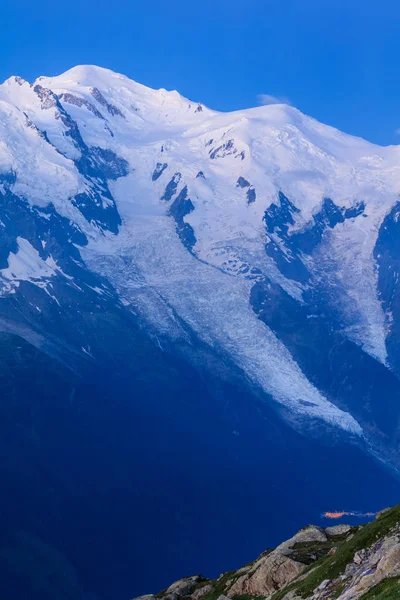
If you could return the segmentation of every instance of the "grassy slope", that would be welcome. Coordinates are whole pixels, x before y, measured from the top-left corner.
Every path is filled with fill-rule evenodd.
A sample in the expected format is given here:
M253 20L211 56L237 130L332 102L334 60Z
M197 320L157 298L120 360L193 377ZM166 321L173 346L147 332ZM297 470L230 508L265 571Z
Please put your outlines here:
M344 571L347 565L352 562L356 552L370 546L379 539L388 534L392 528L400 523L400 504L384 513L374 521L358 528L352 528L353 536L350 540L345 536L335 537L324 543L311 542L296 544L293 557L308 565L298 579L273 595L271 600L281 600L290 591L295 590L297 595L303 598L309 597L313 591L317 587L326 579L332 580L338 578ZM360 600L389 600L400 599L400 578L393 578L385 580L363 595ZM219 596L225 593L227 584L231 585L240 575L235 571L226 572L219 580L202 580L195 588L210 584L214 587L203 596L201 600L217 600ZM234 596L232 600L262 600L262 596L246 594ZM326 554L332 546L338 547L334 555L330 556ZM336 598L344 587L344 582L336 589ZM156 596L162 598L165 590ZM314 561L314 556L319 556L318 560Z
M400 520L400 504L383 514L376 520L360 528L356 534L349 540L343 543L338 549L334 555L322 558L314 564L309 574L304 580L295 582L273 595L273 600L280 600L289 590L295 590L298 595L305 598L311 595L314 589L327 579L331 580L336 578L344 572L347 564L351 563L356 552L372 545L375 541L388 534L393 527L399 524Z
M394 600L400 598L400 581L399 577L387 579L381 582L363 595L359 600Z

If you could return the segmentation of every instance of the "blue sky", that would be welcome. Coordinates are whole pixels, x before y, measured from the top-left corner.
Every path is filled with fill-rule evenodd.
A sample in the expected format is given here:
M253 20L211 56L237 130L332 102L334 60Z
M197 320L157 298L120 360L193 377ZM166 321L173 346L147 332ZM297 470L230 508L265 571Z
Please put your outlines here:
M77 64L96 64L122 72L148 86L176 89L186 96L220 110L231 110L257 105L259 95L287 98L302 111L326 123L381 144L400 143L400 85L400 2L393 0L142 0L70 0L66 3L43 0L2 0L0 31L0 80L15 74L31 80L40 75L55 75Z

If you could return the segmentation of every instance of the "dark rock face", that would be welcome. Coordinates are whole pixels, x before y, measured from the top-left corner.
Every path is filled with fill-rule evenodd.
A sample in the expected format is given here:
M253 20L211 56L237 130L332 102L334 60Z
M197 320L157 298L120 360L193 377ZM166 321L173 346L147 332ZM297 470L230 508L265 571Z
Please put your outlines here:
M351 208L347 209L337 207L333 201L329 198L325 198L319 211L313 217L313 221L306 226L302 231L290 234L289 229L295 222L294 217L301 212L282 192L279 192L279 204L272 203L265 213L264 219L268 233L277 235L290 245L291 249L300 250L308 254L321 242L323 234L327 228L333 229L336 225L345 221L345 219L355 218L363 214L365 209L365 205L362 201Z
M244 178L245 177L240 176L237 181L236 186L246 190L247 187L246 197L247 195L247 200L248 204L251 204L255 202L256 198L256 192L254 186L250 184L250 182Z
M243 188L250 187L250 184L244 177L240 176L237 181L237 186Z
M321 257L318 251L326 235L348 219L359 219L364 215L365 205L361 202L348 209L340 208L330 199L325 199L319 209L308 223L300 229L295 227L296 220L302 213L281 191L277 203L271 204L264 216L267 235L266 252L275 262L281 272L287 277L305 285L301 300L296 300L277 284L269 280L257 281L252 288L251 303L256 313L287 347L302 370L318 389L338 406L353 414L362 427L369 431L373 422L378 429L371 435L377 448L383 449L385 445L384 439L390 440L389 445L396 448L399 443L399 412L395 399L400 393L400 382L396 374L343 335L343 316L335 307L336 298L331 298L334 293L339 299L342 292L338 283L335 291L323 282L336 276L337 265L320 264ZM396 249L397 205L387 217L382 225L375 251L379 269L379 287L385 310L396 310L393 300L396 278ZM395 368L398 347L391 348L389 336L388 351ZM381 400L382 384L387 391L384 405ZM400 331L395 333L392 339L397 339Z
M102 106L106 109L111 116L118 116L124 118L126 118L125 117L118 107L115 106L107 102L103 95L101 93L97 88L92 88L91 87L90 92L94 99Z
M50 142L46 132L41 130L30 120L26 114L25 112L24 114L26 118L26 123L28 127L36 132L39 136L40 137L48 143L50 144Z
M397 445L399 440L398 425L400 414L396 399L400 393L400 380L384 366L342 335L340 323L336 320L335 314L328 312L326 302L319 296L317 288L308 294L306 303L297 302L278 286L268 281L254 284L251 295L252 306L259 316L286 345L297 362L310 379L328 398L332 398L338 406L350 411L363 426L369 427L368 422L372 420L382 433L377 435L375 440L378 447L383 443L382 434L391 440L390 444ZM385 405L381 402L382 384L387 391ZM367 411L360 399L368 398Z
M176 194L177 188L181 179L181 174L179 173L175 173L174 175L166 186L165 191L161 199L162 200L166 201L170 201L172 197Z
M71 139L75 147L80 153L80 157L73 159L77 169L87 180L87 191L76 195L72 201L87 220L95 223L101 228L117 234L121 219L108 185L108 180L114 180L129 174L129 166L126 160L118 156L111 150L98 147L88 147L85 143L77 124L63 108L57 98L57 109L56 118L61 120L65 128L65 135Z
M108 102L97 88L92 88L90 102L72 94L57 95L37 84L34 89L44 111L53 111L56 128L64 138L63 151L85 187L69 201L79 226L57 212L55 205L37 206L14 191L20 174L11 170L0 174L0 268L9 270L0 285L13 285L12 293L0 297L0 477L7 494L0 496L0 512L4 526L0 534L0 597L36 600L115 600L147 591L149 581L159 590L184 572L216 572L252 556L267 544L273 544L330 506L354 505L364 510L395 502L399 484L366 453L366 440L356 440L317 422L302 423L259 391L219 343L205 343L174 306L163 298L167 310L185 334L179 339L155 331L153 321L126 303L106 277L90 270L80 252L92 234L108 241L120 232L121 218L112 192L114 182L131 173L126 159L110 149L86 144L79 123L67 112L72 105L99 118L109 141L113 133L108 124L124 118L122 111ZM265 252L289 283L300 284L301 296L292 296L248 260L230 258L231 271L242 278L251 307L282 343L311 383L343 410L349 410L365 428L376 452L395 453L399 445L398 319L397 278L400 256L397 226L400 209L397 205L383 222L375 250L382 304L393 317L388 342L390 370L343 335L344 324L331 302L332 289L320 282L316 268L324 241L350 219L368 218L362 202L345 209L327 197L307 223L296 202L281 191L264 215ZM187 218L197 208L200 214L202 182L190 194L180 171L163 173L171 164L169 159L143 174L147 182L161 180L165 190L155 211L186 258L193 259L176 240L173 224L184 247L195 256L196 235ZM36 259L50 268L48 273L16 282L10 265L26 243ZM210 139L206 145L211 167L224 156L244 160L235 140L224 138L224 143ZM26 117L30 135L55 148L58 133L42 131ZM256 188L241 176L236 183L245 205L256 202ZM149 279L148 289L161 297L160 278ZM145 253L149 263L169 255L167 243L160 254ZM211 189L214 175L201 162L189 176L204 167ZM206 302L195 307L202 315L211 309ZM225 326L238 327L227 310ZM341 486L332 486L340 464ZM298 404L315 406L305 394ZM293 512L293 490L307 491L298 495ZM254 214L259 203L242 211ZM170 156L167 143L160 151ZM173 277L185 277L177 268ZM143 281L133 281L143 291ZM203 170L196 177L206 179Z
M311 221L299 231L290 231L295 224L295 220L301 212L283 193L279 192L278 203L272 203L265 213L264 219L268 236L268 240L265 248L268 255L276 261L278 267L285 276L303 283L308 282L310 275L304 262L301 258L302 253L311 255L321 242L325 233L347 219L357 218L364 213L365 205L362 201L350 209L340 208L329 198L324 199L320 209L313 216Z
M282 192L279 191L278 204L272 203L265 213L264 218L267 234L267 242L265 248L266 252L276 263L280 271L288 278L303 282L307 281L309 276L307 268L298 256L296 252L286 253L283 246L287 245L291 248L291 241L289 231L289 227L295 225L294 217L301 212Z
M168 164L166 163L160 163L158 162L153 172L152 177L152 181L154 181L158 180L164 171L168 166Z
M89 152L94 164L95 172L91 171L92 164L88 163L84 163L88 173L93 177L97 176L99 178L101 173L102 178L108 180L115 180L121 177L126 176L129 172L129 166L126 160L118 156L111 150L98 147L92 147Z
M17 252L17 237L21 237L29 241L44 261L51 255L55 257L61 266L68 273L75 276L77 267L83 264L81 257L76 245L82 246L86 245L87 241L85 236L76 225L59 215L51 204L43 208L31 207L26 200L15 195L9 189L4 193L0 193L0 216L2 233L0 243L0 268L6 268L9 252Z
M400 290L397 284L400 267L400 242L399 238L400 228L399 220L400 212L400 203L397 203L386 217L383 222L380 228L377 242L374 251L374 256L378 266L378 284L380 296L386 313L388 316L388 327L387 346L390 364L399 377L400 374Z
M279 234L282 238L287 239L288 235L289 225L294 225L294 215L298 214L301 211L280 191L278 197L279 204L272 203L265 213L264 220L266 224L267 232L271 234L275 233Z
M248 204L251 204L255 202L256 200L256 192L254 188L254 187L251 186L247 191L247 198Z
M84 106L98 118L104 120L103 115L99 112L95 106L83 98L74 95L70 93L64 93L59 96L60 100L65 103L75 105L79 107Z
M355 218L363 214L365 206L362 202L349 209L339 208L335 204L330 198L325 198L320 209L313 217L313 221L303 232L293 235L293 244L298 246L301 251L310 254L321 241L324 233L328 228L332 229L340 223L343 223L346 219Z
M193 228L189 224L184 221L184 217L192 212L195 208L192 202L188 196L187 186L185 186L176 198L170 208L169 213L175 220L178 234L182 242L188 250L192 251L195 244L196 244L196 240Z
M87 192L77 194L73 200L75 205L89 222L94 222L101 228L117 233L121 220L107 182L126 176L129 172L129 165L125 159L116 155L112 150L98 147L88 147L83 139L77 123L72 118L62 105L59 98L51 91L39 85L35 85L34 90L41 100L43 110L56 109L55 119L61 121L65 129L64 135L71 140L74 146L80 153L80 158L72 158L78 171L87 181ZM97 116L97 109L85 100L68 94L63 97L65 103L74 104L80 106L84 105ZM46 133L38 130L38 134L48 143L53 145ZM98 96L94 94L95 98L99 101ZM37 129L32 122L31 126Z
M211 159L223 158L230 155L239 155L238 151L234 144L234 140L232 138L226 142L222 144L211 150L210 149L209 155Z
M41 101L42 105L42 110L47 110L53 108L60 107L59 102L57 97L50 89L44 88L38 84L33 87L34 91Z

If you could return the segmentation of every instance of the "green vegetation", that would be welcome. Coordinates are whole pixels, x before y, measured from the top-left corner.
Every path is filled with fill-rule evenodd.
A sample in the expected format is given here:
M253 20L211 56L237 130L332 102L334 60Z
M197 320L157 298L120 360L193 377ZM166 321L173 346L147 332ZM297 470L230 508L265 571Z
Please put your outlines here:
M210 582L214 587L202 597L202 600L217 600L220 595L224 594L226 586L228 582L233 582L241 575L234 571L230 571L225 573L222 577L216 580Z
M200 589L210 583L210 580L206 579L204 576L200 575L197 577L201 578L199 580L194 586L192 590L193 591ZM155 598L157 598L161 599L167 594L168 590L168 588L166 588L155 594ZM183 595L182 597L178 595L178 598L183 598ZM181 578L184 579L186 578Z
M217 600L219 596L225 594L228 581L231 586L237 579L243 575L243 572L233 571L229 571L217 580L207 581L209 583L214 587L202 597L202 600ZM235 600L260 600L264 598L263 596L249 595L238 595L234 596ZM251 567L260 557L255 560L248 563L239 569L241 570L247 567ZM270 549L264 551L261 556L265 556L273 551Z
M192 592L196 591L204 587L210 583L210 580L206 579L207 578L202 578L202 580L197 583L196 584L194 587Z
M385 512L376 520L360 528L354 536L349 540L342 542L333 556L325 556L312 565L308 576L301 580L297 580L273 595L272 600L281 600L288 591L295 590L297 594L303 598L309 597L312 593L323 581L327 579L331 580L337 578L344 572L347 565L352 562L356 552L369 547L375 542L389 533L400 522L400 505Z
M330 536L326 542L301 542L294 545L290 553L291 558L305 564L305 568L297 579L284 588L275 592L272 596L272 600L282 600L288 592L294 591L297 596L305 599L310 597L315 589L325 580L337 580L332 591L332 598L338 598L345 588L348 581L339 578L345 571L347 565L353 562L355 553L371 547L375 542L392 533L395 528L399 529L400 517L400 504L380 515L378 519L366 525L351 528L350 532L339 536ZM243 568L238 571L229 571L216 580L210 580L203 578L196 584L195 590L209 584L213 587L203 596L201 600L216 600L243 575ZM363 595L359 600L400 600L400 577L386 579ZM252 594L236 594L231 600L264 600L265 596ZM252 566L259 558L245 566ZM261 556L267 555L272 550L267 550ZM329 551L335 547L335 552L330 555ZM156 595L162 597L166 590Z
M307 565L315 564L318 559L327 555L332 548L337 548L342 541L339 537L334 539L330 539L325 542L317 542L313 541L296 543L293 547L293 552L289 555L292 559Z
M359 600L394 600L400 598L400 581L399 577L386 579L375 586L363 595Z
M232 598L232 600L264 600L265 598L265 596L249 594L244 594L240 595L234 595Z

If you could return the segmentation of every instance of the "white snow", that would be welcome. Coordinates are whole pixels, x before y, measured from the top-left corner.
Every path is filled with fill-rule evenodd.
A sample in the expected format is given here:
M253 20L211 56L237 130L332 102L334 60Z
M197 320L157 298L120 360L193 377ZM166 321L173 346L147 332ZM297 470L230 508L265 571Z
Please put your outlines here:
M108 244L102 240L83 251L83 256L91 268L105 273L117 288L123 298L128 298L136 309L150 320L154 327L173 337L185 336L175 317L179 317L186 323L207 343L226 352L244 371L246 375L278 401L297 414L324 420L352 433L361 434L361 428L352 416L339 409L322 396L306 378L285 347L256 316L249 304L250 282L240 278L235 279L198 260L185 250L177 237L171 220L164 216L137 214L130 217L126 211L127 225L116 240Z
M0 87L0 173L14 169L18 179L12 191L27 197L31 203L44 205L52 201L59 212L79 224L91 241L81 254L92 268L107 276L120 292L121 302L150 321L156 333L188 338L178 318L189 324L203 340L226 351L251 380L295 413L322 419L360 435L360 427L351 416L331 404L306 378L285 347L258 318L249 305L250 282L242 272L254 268L278 283L293 297L302 300L303 286L284 277L265 253L264 212L281 190L301 211L294 228L303 228L327 196L339 206L351 207L355 201L365 201L367 218L349 220L326 236L314 271L320 276L325 259L336 266L333 283L339 283L344 293L334 307L343 316L344 334L384 363L386 359L386 319L378 298L373 251L380 223L397 198L400 175L400 147L379 147L319 123L287 105L271 105L228 113L215 112L172 91L149 89L109 70L91 66L79 66L57 77L41 77L35 83L60 95L68 93L86 100L102 114L102 119L84 105L65 104L87 144L111 149L130 163L131 174L110 185L123 221L119 236L104 233L85 221L70 199L85 188L85 182L73 165L76 152L54 107L44 109L33 87L11 78ZM166 214L171 203L160 201L169 180L178 172L182 174L177 193L186 185L195 210L184 219L194 230L197 241L192 257L178 238L173 220ZM39 281L54 274L56 266L41 260L27 241L20 240L18 253L9 257L9 267L1 273L6 282L24 279ZM235 185L241 175L255 188L256 201L248 206L245 190ZM169 163L159 180L152 182L152 173L158 163ZM47 133L51 145L28 126L25 115L41 130ZM232 140L230 151L220 150L214 160L209 154ZM111 111L93 95L93 87L98 89ZM206 179L195 176L202 170Z
M41 258L37 250L33 247L29 241L21 237L17 238L18 249L16 253L10 252L8 259L8 264L7 268L0 270L1 277L6 284L5 288L7 292L18 286L20 281L29 281L40 287L45 287L48 280L61 271L51 256L44 260Z

